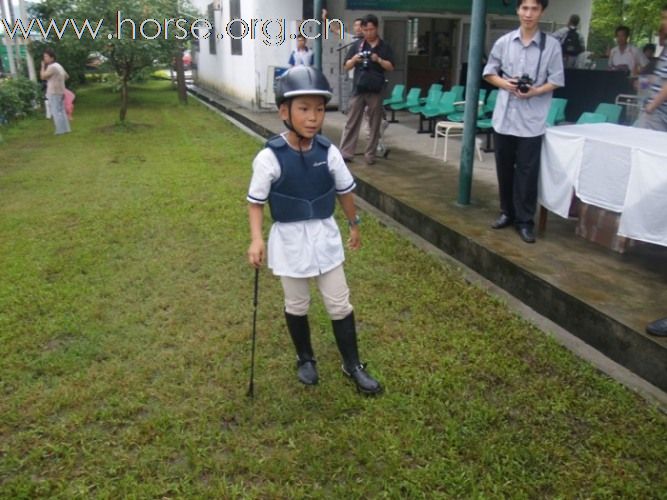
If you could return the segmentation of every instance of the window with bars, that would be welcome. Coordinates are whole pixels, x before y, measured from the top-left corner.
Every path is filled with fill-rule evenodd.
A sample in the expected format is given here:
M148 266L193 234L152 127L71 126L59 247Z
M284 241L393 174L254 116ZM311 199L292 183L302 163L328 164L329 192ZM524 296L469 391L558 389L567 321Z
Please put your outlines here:
M214 3L209 3L207 9L208 19L212 27L209 33L209 40L208 38L209 46L209 53L212 55L216 54L216 48L217 50L216 43L217 39L215 25L215 18Z
M244 34L243 32L242 23L238 22L233 22L234 19L241 19L241 13L240 0L230 0L230 23L229 29L231 41L231 55L242 55L242 40L240 37Z

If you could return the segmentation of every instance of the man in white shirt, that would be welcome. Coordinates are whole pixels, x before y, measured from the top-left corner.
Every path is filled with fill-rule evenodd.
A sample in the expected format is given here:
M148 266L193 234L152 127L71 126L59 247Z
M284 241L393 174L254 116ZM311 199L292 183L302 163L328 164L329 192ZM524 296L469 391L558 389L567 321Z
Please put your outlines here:
M626 26L617 26L615 33L617 44L610 52L608 63L611 70L629 71L632 76L636 76L649 61L639 49L628 42L630 35L630 29Z
M47 82L47 87L46 91L47 103L53 119L55 127L55 135L68 134L71 130L68 118L65 109L65 81L70 77L60 64L56 62L56 54L52 48L48 47L44 50L39 77Z

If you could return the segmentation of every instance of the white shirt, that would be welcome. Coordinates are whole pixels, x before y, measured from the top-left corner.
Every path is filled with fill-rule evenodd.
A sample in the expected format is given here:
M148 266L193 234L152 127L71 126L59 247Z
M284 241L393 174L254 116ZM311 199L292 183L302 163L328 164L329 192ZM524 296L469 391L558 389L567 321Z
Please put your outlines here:
M268 266L275 275L299 278L318 276L331 270L343 263L345 259L342 238L337 224L333 216L328 218L284 223L275 221L270 230L268 241ZM268 200L271 185L280 177L281 171L279 162L271 149L266 148L258 153L253 162L253 173L250 184L247 200L252 203L265 204ZM347 167L338 148L332 144L328 151L327 161L329 170L333 176L337 195L341 195L351 192L357 185Z
M617 45L611 49L609 59L609 66L612 67L626 65L631 73L636 73L637 67L641 68L647 65L649 61L641 51L636 47L628 43L622 53Z

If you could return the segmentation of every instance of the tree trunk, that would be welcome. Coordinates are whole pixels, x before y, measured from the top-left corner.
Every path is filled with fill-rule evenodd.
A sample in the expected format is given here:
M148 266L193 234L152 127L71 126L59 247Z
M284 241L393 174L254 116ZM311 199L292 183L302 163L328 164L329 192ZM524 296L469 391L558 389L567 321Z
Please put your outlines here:
M183 47L179 44L175 52L175 66L177 82L177 87L179 99L182 104L187 104L187 90L186 88L183 59Z
M126 117L128 105L128 82L127 71L121 76L121 97L120 118L120 122L124 123Z

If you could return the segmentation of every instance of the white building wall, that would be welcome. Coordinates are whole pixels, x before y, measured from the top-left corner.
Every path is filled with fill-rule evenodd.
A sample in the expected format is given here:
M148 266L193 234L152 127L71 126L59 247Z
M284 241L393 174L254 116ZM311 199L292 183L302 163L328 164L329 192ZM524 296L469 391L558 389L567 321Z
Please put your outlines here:
M200 86L217 92L232 100L243 104L252 106L255 99L254 59L255 55L253 46L254 42L245 38L242 43L242 55L231 55L231 39L226 32L226 28L230 20L230 0L221 0L216 3L221 6L223 10L214 10L214 21L216 33L216 54L210 54L209 40L200 39L199 50L196 56L197 64L196 83ZM241 0L240 5L242 18L250 20L254 12L255 0ZM202 18L206 18L208 14L208 6L212 0L193 0L192 4L198 9Z
M249 28L248 34L242 39L242 55L231 55L232 40L226 30L231 20L230 0L218 0L222 10L214 11L216 34L216 54L210 54L208 40L201 40L197 57L196 83L200 86L217 92L229 99L245 106L253 108L270 108L274 106L271 88L274 67L286 67L292 50L296 47L295 37L302 11L302 0L293 0L277 2L265 0L240 0L241 17L247 24ZM208 7L212 0L192 0L193 5L198 9L202 18L207 17ZM262 23L271 20L266 26L268 37L261 31ZM283 37L279 36L281 23L284 27Z
M273 67L287 67L290 54L296 47L296 42L290 35L296 36L298 28L298 22L302 16L302 0L279 1L255 0L254 18L266 20L283 20L285 25L285 40L281 42L276 38L270 41L268 46L265 42L265 37L250 41L246 44L252 46L254 53L254 81L252 82L255 107L274 108L273 94L270 88L273 83ZM273 23L268 26L268 33L273 37L278 35L277 23ZM312 41L307 44L312 48ZM244 5L246 0L241 0Z
M218 89L218 83L221 83L221 72L220 72L222 57L221 50L214 54L210 54L209 47L209 41L202 38L199 42L199 50L192 54L196 61L197 69L196 73L198 83L205 87L212 89ZM198 10L197 17L207 20L208 14L207 8L210 1L206 0L191 0L192 5ZM215 17L219 17L219 12L215 12Z

